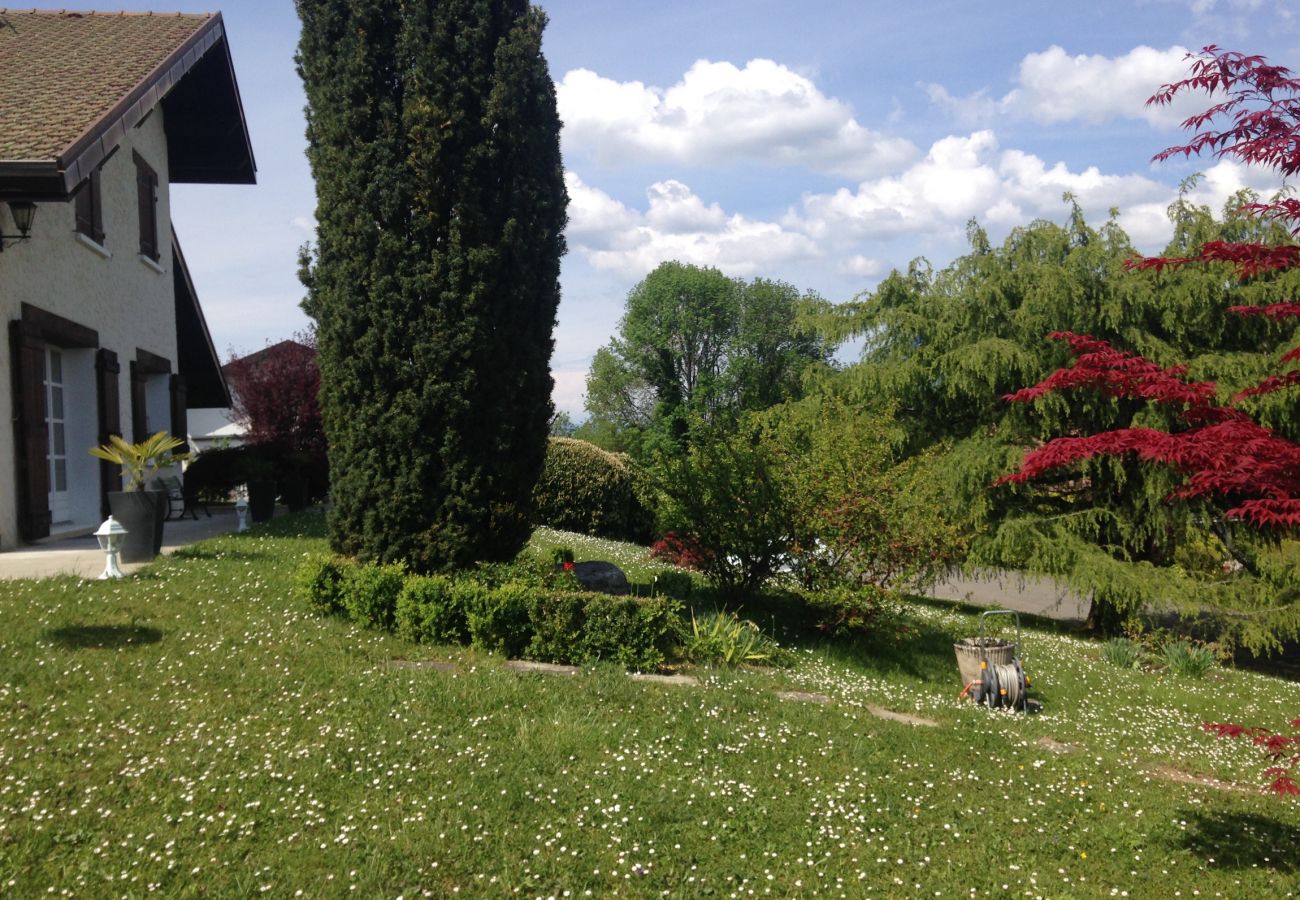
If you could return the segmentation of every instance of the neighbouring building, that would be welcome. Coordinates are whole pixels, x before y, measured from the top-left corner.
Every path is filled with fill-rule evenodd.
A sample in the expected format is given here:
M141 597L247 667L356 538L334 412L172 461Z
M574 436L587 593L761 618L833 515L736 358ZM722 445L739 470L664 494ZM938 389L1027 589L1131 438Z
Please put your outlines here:
M228 390L169 214L171 185L181 183L254 184L256 168L221 15L93 13L0 9L0 304L0 315L9 324L0 365L0 419L14 424L0 429L0 547L95 527L105 513L107 491L121 489L119 472L86 452L115 433L136 441L159 429L185 437L188 408L229 406Z

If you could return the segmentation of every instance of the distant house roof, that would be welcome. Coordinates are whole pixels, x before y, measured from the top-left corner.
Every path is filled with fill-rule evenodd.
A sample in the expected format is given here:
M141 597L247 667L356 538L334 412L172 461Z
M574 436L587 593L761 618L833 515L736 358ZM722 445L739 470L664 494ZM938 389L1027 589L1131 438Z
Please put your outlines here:
M231 360L222 367L223 373L229 374L232 366L247 367L256 367L266 360L280 356L287 352L315 357L316 349L292 339L285 339L259 350Z
M0 9L0 198L64 199L114 150L128 129L140 123L159 103L163 106L168 147L170 182L255 183L255 164L220 14L93 13Z

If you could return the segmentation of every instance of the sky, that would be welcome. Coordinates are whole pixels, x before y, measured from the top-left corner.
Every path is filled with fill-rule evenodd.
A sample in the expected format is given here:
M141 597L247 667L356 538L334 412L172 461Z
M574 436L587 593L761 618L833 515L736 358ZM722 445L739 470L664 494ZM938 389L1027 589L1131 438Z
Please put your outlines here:
M1064 191L1073 192L1090 223L1099 224L1117 207L1120 222L1142 251L1157 252L1171 232L1164 212L1187 175L1204 173L1192 197L1217 209L1242 186L1271 193L1281 185L1275 174L1210 159L1152 165L1151 156L1184 137L1177 123L1204 104L1149 109L1144 99L1187 71L1186 53L1209 44L1266 56L1274 63L1300 70L1300 11L1291 0L909 0L802 0L550 0L544 49L557 89L570 217L553 367L556 407L581 420L585 377L592 355L615 335L628 291L662 260L713 266L733 277L779 279L837 302L850 300L920 255L939 268L965 252L966 222L976 219L996 241L1037 218L1065 221ZM304 94L293 64L299 21L289 0L98 2L59 1L53 8L222 12L258 166L257 186L174 185L172 215L214 340L222 355L251 352L307 328L297 270L298 249L314 237L315 190L304 152Z

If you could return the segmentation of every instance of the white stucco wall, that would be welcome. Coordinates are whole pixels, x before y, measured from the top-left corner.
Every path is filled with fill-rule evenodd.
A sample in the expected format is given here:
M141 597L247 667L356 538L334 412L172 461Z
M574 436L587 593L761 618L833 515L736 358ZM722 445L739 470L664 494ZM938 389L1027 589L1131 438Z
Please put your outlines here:
M167 153L162 108L157 108L139 127L132 129L102 169L101 186L104 238L102 251L76 234L74 203L39 203L30 240L8 244L0 254L0 316L6 332L0 343L0 470L0 549L11 549L18 541L12 396L9 322L21 317L21 305L25 302L98 331L100 346L115 351L123 370L119 378L119 403L123 433L132 434L129 366L139 348L170 360L173 372L178 370L172 265ZM140 257L136 169L132 151L138 151L158 175L157 222L161 257L157 265ZM78 413L78 433L84 441L84 421L93 436L97 419L93 390ZM0 204L0 233L17 233L6 204ZM98 492L97 469L76 470L91 473L90 491ZM69 450L69 457L86 455L87 447ZM92 518L99 513L96 500ZM78 515L85 517L84 502Z

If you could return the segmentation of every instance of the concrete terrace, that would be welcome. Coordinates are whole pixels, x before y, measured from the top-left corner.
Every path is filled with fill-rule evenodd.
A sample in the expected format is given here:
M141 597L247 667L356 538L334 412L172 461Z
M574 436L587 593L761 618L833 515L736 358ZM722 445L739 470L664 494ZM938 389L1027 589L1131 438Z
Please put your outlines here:
M0 552L0 579L41 578L62 575L71 575L84 578L96 578L104 570L105 558L93 534L67 537L56 537L10 551ZM208 538L236 531L237 520L233 509L216 507L211 510L211 519L200 513L198 519L170 520L164 525L163 554L169 554L180 548ZM149 563L122 563L123 573L132 574Z

